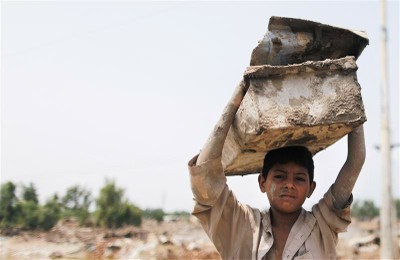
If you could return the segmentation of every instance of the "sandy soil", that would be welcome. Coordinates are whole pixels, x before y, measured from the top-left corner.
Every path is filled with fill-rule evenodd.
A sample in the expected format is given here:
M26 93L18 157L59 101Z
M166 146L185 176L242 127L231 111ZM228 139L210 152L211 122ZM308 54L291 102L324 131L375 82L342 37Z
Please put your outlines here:
M219 255L197 221L190 219L159 223L153 221L145 220L141 228L133 227L128 227L116 230L110 230L95 228L85 228L79 227L73 222L60 223L49 232L17 232L13 236L0 236L0 259L7 259L220 259ZM341 234L337 250L339 259L379 259L378 230L377 221L370 222L353 222L346 233Z

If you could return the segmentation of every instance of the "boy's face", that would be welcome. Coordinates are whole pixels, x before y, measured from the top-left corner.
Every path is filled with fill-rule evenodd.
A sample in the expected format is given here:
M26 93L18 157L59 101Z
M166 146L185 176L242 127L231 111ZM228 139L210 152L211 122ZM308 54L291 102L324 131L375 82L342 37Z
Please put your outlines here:
M275 164L269 171L266 180L261 174L259 177L259 185L262 192L266 192L272 209L279 211L281 213L293 213L300 210L306 198L311 196L316 186L315 182L310 182L308 171L307 169L293 162L291 162L284 164Z

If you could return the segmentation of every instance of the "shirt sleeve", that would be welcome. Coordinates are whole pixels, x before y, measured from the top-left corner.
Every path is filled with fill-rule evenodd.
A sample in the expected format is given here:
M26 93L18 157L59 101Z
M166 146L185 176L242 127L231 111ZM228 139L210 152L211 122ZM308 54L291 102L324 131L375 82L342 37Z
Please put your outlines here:
M253 243L253 230L258 227L257 221L253 218L257 215L254 209L237 201L235 196L226 184L226 178L223 172L223 168L220 160L211 160L196 166L197 155L189 163L189 167L192 189L195 200L195 205L192 214L198 218L204 229L223 259L232 258L238 253L239 249L245 247L249 249L251 259L251 250Z
M226 184L226 177L223 173L223 167L220 158L206 161L198 165L196 163L198 156L197 154L195 157L190 160L188 165L190 174L191 187L195 200L199 203L203 205L212 206L220 196Z
M319 202L319 203L314 206L312 210L314 214L319 222L323 221L329 228L333 232L337 234L338 233L346 231L347 228L351 221L350 207L352 202L352 195L349 199L344 208L339 209L334 206L334 198L331 191L332 186L325 194L323 198Z

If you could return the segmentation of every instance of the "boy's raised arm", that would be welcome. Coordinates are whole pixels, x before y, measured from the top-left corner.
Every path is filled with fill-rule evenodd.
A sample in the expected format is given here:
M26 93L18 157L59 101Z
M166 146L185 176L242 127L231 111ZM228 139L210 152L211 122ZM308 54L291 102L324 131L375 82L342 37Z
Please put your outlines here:
M242 100L248 89L249 85L247 80L243 79L235 89L233 95L224 109L223 113L214 128L207 140L200 153L197 159L197 165L208 160L220 158L222 154L222 151L227 134Z
M363 125L360 125L348 134L348 155L346 161L341 169L335 182L332 188L332 194L335 199L334 202L335 207L339 209L345 207L351 195L353 188L358 177L365 160L366 153L365 146Z

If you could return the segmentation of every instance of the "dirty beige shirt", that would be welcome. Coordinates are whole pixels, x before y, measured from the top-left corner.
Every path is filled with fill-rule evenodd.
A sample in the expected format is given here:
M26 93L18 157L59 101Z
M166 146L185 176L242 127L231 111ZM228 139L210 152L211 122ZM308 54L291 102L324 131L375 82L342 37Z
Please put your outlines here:
M200 220L201 224L223 259L272 259L274 254L270 250L274 241L269 212L261 212L257 209L240 203L229 189L226 183L226 178L223 173L223 168L220 160L210 160L196 166L197 155L189 163L192 189L196 203L192 214ZM336 259L336 246L339 232L344 232L351 221L349 207L342 209L336 209L333 203L334 199L329 189L322 199L313 207L311 212L303 210L291 230L282 255L283 259Z

